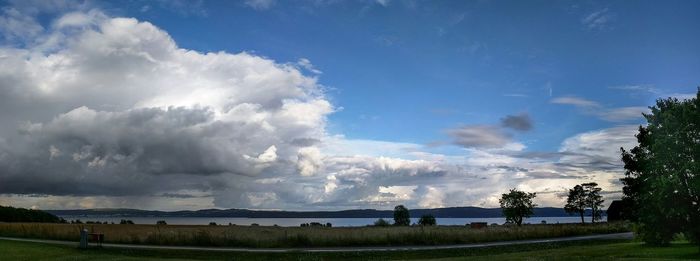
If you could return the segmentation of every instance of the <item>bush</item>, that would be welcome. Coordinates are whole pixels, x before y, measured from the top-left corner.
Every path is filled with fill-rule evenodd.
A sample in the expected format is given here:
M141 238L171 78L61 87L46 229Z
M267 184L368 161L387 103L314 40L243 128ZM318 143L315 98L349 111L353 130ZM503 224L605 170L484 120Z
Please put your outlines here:
M429 214L427 215L423 215L419 220L418 224L422 226L432 226L436 225L436 220L434 216Z
M158 225L167 225L166 221L164 220L160 220L155 223Z
M379 219L374 222L374 226L382 227L386 227L391 225L388 221L382 218Z
M131 220L127 220L123 219L121 221L120 219L120 224L133 224L135 223Z
M217 226L217 223L215 222L211 222L210 221L209 226Z

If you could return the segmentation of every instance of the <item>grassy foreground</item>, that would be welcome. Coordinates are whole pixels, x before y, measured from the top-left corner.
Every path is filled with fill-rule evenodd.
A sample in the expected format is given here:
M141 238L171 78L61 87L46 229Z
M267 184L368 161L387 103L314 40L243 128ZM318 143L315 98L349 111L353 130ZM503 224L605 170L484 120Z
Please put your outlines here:
M687 259L700 259L697 247L684 242L675 242L669 247L652 247L636 242L618 240L610 241L587 241L505 246L474 249L428 250L420 251L376 252L322 253L303 253L299 252L285 253L209 252L195 251L102 249L80 250L74 247L0 240L0 253L8 260L398 260L423 260L427 259L446 260L486 260L490 261L505 260L618 260L623 259L632 260Z
M408 227L341 227L337 228L317 227L262 227L240 226L148 225L121 225L99 224L91 225L19 223L0 223L0 236L78 241L80 229L85 228L91 231L105 233L105 242L118 243L162 245L217 246L244 247L316 247L357 246L422 245L457 244L526 239L560 237L580 235L625 232L630 230L627 226L619 223L574 224L529 225L521 227L508 227L500 226L481 229L473 229L464 226Z

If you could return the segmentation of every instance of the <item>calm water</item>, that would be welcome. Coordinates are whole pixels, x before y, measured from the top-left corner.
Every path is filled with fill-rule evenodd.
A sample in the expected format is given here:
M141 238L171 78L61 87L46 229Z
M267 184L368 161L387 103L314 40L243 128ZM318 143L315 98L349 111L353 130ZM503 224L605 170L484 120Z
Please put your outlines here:
M197 217L114 217L80 216L60 216L67 220L72 220L79 219L84 222L87 221L113 222L118 223L122 219L129 219L138 224L154 224L159 220L165 220L168 224L191 225L206 225L211 222L215 222L220 225L234 224L239 225L250 225L254 223L264 226L270 226L274 225L285 226L298 226L303 223L318 222L323 224L330 223L334 226L364 226L373 224L378 218L219 218ZM505 218L436 218L438 225L464 225L473 222L482 222L504 224ZM524 223L528 223L537 224L544 220L549 224L558 223L576 223L580 222L580 217L573 216L569 217L533 217L525 220ZM412 218L412 223L417 223L419 218ZM590 222L590 217L586 217L586 222ZM390 218L385 220L393 221ZM607 217L603 217L604 222Z

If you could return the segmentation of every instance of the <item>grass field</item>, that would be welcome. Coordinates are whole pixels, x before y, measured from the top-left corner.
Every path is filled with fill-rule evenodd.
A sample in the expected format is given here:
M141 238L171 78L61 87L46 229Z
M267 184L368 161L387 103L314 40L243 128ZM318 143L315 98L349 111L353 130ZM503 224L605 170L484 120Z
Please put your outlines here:
M100 232L105 234L105 242L118 243L164 245L217 246L248 247L322 247L347 246L427 245L456 244L526 239L559 237L581 235L624 232L629 231L628 226L620 223L607 223L580 225L576 224L529 225L521 227L507 227L501 226L482 229L473 229L463 226L409 227L342 227L338 228L316 227L274 227L232 226L154 225L119 225L97 224L93 225L18 223L0 223L0 236L78 241L80 229L86 228L92 232Z
M287 253L210 252L196 251L100 249L80 250L74 247L0 240L0 252L3 260L186 260L428 260L487 260L491 261L506 260L645 260L700 259L698 248L685 242L675 242L669 247L654 247L646 246L640 243L627 241L584 241L493 247L473 249L428 250L422 251L326 253L303 253L299 252Z

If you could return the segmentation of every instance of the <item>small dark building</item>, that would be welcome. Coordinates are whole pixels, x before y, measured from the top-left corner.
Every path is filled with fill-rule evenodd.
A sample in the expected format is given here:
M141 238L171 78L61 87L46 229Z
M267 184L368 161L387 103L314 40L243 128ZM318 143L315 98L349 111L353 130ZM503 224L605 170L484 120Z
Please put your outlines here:
M488 227L487 226L487 222L471 222L470 224L470 228L475 229L479 229Z
M624 205L622 200L615 200L613 201L612 201L609 207L606 212L607 212L607 221L609 222L618 221L622 221L623 219L623 213Z

